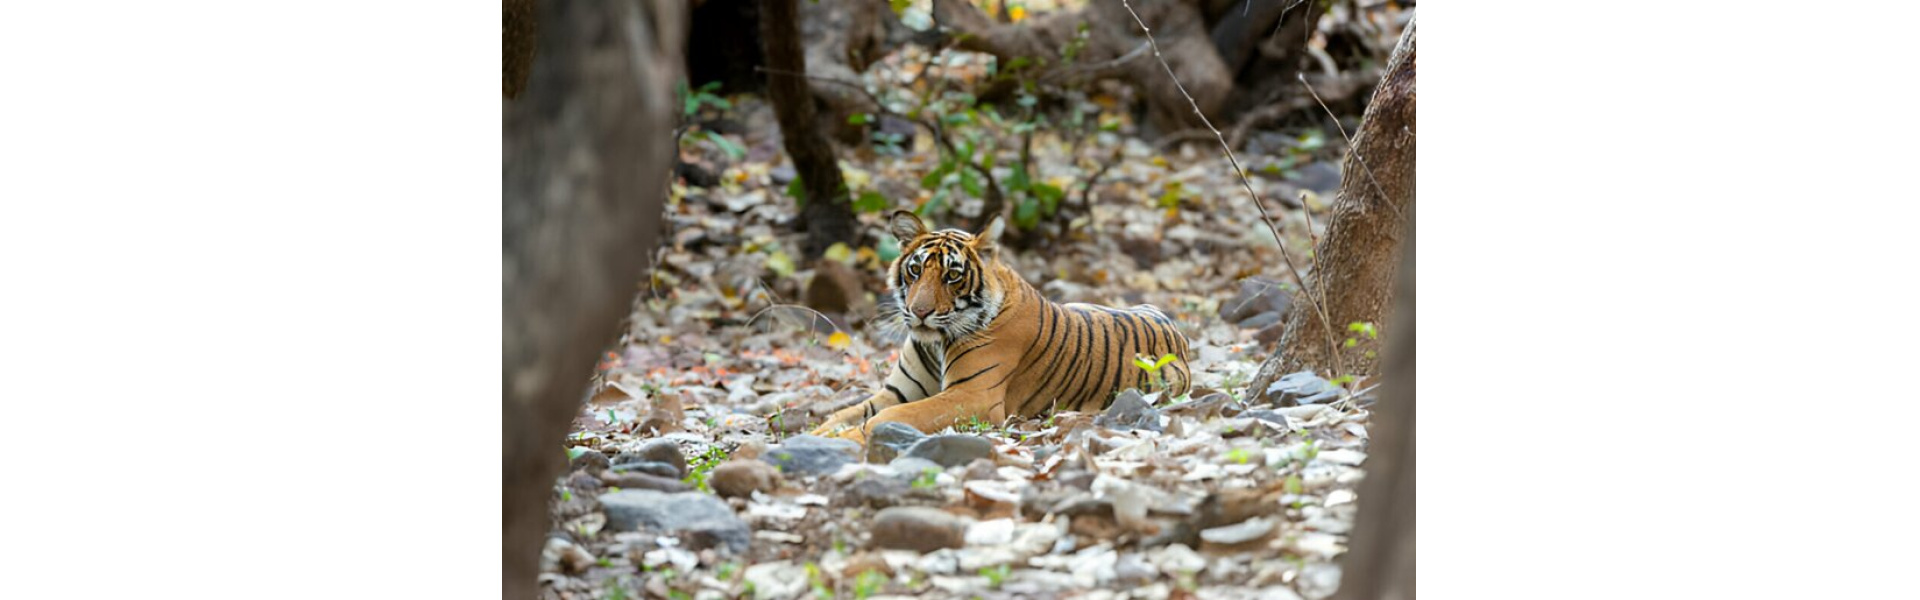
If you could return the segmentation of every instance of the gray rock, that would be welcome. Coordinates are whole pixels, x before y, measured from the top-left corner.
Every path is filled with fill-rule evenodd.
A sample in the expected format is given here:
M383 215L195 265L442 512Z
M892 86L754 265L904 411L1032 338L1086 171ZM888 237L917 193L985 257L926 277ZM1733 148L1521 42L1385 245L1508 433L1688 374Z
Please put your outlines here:
M896 505L912 490L906 478L869 476L860 479L848 485L838 488L835 497L836 505L846 507L862 507L883 508Z
M1282 376L1267 387L1266 393L1280 406L1286 406L1321 403L1339 398L1340 389L1309 371L1301 371Z
M605 454L599 451L590 449L585 449L570 460L570 469L596 471L606 469L609 465L609 459Z
M1267 311L1255 315L1239 322L1238 326L1244 329L1263 329L1281 322L1285 314L1278 311Z
M782 443L771 447L759 458L766 462L780 468L783 473L790 475L813 476L832 474L845 465L860 460L860 444L849 440L831 439L808 435L790 437Z
M627 462L612 466L611 471L617 473L642 473L658 477L670 479L678 479L684 476L681 471L670 464L658 462L641 461L639 462Z
M1339 189L1341 178L1341 172L1338 166L1325 161L1316 161L1296 170L1299 176L1297 182L1300 186L1322 194L1329 193Z
M669 476L678 478L686 475L687 466L686 459L679 445L672 440L660 439L654 439L643 444L636 453L642 461L666 464L672 466L675 472Z
M1152 407L1138 390L1130 389L1121 392L1112 404L1100 415L1094 418L1095 425L1119 431L1130 431L1136 429L1142 429L1159 432L1164 431L1160 411Z
M967 434L945 434L929 437L920 441L907 450L904 456L925 459L946 467L966 465L976 459L992 457L993 447L991 442L979 436Z
M937 509L922 507L890 507L882 510L875 516L871 530L871 541L874 546L887 549L901 549L927 552L943 548L960 548L964 546L964 539L967 523L958 517Z
M669 492L680 492L689 491L694 489L679 479L659 476L648 473L636 471L632 472L609 472L602 473L601 480L605 485L625 489L642 489Z
M1268 312L1277 312L1283 317L1292 304L1292 296L1289 290L1278 281L1261 278L1247 278L1240 281L1240 290L1234 298L1220 305L1219 311L1223 321L1239 324L1244 328L1255 328L1245 324L1245 321Z
M883 422L873 427L867 440L866 459L868 463L883 464L888 463L917 443L927 438L926 434L909 425L897 422Z
M713 495L697 492L670 493L651 490L623 490L599 496L599 501L613 531L632 531L642 527L679 536L689 549L720 548L737 553L747 551L752 534L746 524L737 517L724 501Z

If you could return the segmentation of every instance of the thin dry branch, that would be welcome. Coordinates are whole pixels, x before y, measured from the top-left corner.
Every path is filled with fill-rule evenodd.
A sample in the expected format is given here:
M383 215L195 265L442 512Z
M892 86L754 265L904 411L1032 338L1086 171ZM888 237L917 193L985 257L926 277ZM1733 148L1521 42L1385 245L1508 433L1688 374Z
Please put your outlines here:
M1122 0L1123 6L1141 28L1156 59L1160 62L1179 92L1188 100L1194 112L1213 134L1261 215L1263 221L1274 237L1290 272L1321 319L1322 324L1327 328L1327 341L1330 355L1335 364L1333 376L1337 377L1345 371L1338 352L1338 346L1328 324L1328 317L1323 305L1315 296L1294 261L1279 230L1261 199L1251 185L1249 178L1233 153L1224 136L1211 122L1178 79L1165 59L1145 23L1133 9L1128 0Z
M1359 162L1368 178L1369 182L1382 200L1388 197L1386 193L1375 177L1370 167L1361 155L1353 140L1347 133L1337 117L1320 97L1311 85L1306 80L1303 75L1297 75L1297 79L1309 92L1333 121L1337 129L1347 143L1349 153Z

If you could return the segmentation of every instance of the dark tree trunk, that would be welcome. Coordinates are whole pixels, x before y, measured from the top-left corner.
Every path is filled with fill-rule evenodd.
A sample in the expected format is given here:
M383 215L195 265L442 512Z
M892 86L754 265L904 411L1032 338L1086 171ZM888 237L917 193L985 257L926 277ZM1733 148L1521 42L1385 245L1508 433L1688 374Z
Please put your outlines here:
M548 505L564 460L562 440L584 397L597 353L613 341L656 242L673 150L671 135L677 110L672 90L679 77L686 3L676 0L540 1L536 50L523 92L503 106L503 594L512 599L534 599L541 541L551 528Z
M1325 372L1336 367L1335 351L1346 374L1358 376L1377 373L1380 342L1392 335L1387 325L1394 292L1393 285L1400 249L1415 199L1415 24L1409 21L1363 117L1363 122L1342 165L1342 182L1325 235L1316 246L1312 290L1317 293L1331 323L1323 324L1312 303L1300 291L1288 320L1275 354L1264 363L1250 390L1264 393L1266 386L1285 373L1306 369ZM1349 324L1358 322L1375 324L1379 340L1347 331ZM1348 336L1357 339L1354 348L1343 347Z
M1415 347L1414 226L1409 223L1407 240L1401 256L1393 321L1394 338L1387 344L1381 398L1372 408L1366 476L1358 492L1358 512L1343 567L1342 584L1333 600L1412 600L1415 588Z
M797 74L806 73L806 54L799 38L798 0L764 0L761 13L761 33L768 65L768 97L776 115L784 146L802 180L805 197L800 217L805 223L807 237L803 251L808 258L818 258L833 243L854 240L856 231L850 201L833 147L819 127L816 109L808 80Z

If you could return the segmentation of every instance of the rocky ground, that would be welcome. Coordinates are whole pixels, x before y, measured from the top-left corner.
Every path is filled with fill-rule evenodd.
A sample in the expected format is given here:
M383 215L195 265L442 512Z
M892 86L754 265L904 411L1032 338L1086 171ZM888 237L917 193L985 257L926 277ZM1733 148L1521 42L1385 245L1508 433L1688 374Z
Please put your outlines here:
M882 231L884 210L918 207L933 195L919 185L936 154L923 133L902 152L850 151L845 166L855 195L874 190L889 204L861 214L865 234L812 263L799 262L794 203L782 193L792 178L768 110L753 98L736 98L703 121L724 140L692 135L669 209L672 231L651 281L643 283L626 335L600 366L601 377L567 444L572 470L554 486L554 530L545 553L544 594L553 598L1038 597L1131 598L1325 598L1335 589L1365 452L1369 381L1338 388L1306 372L1281 380L1265 398L1249 399L1244 386L1277 337L1292 289L1276 243L1215 145L1163 151L1132 136L1132 121L1095 97L1089 103L1112 128L1076 141L1048 131L1034 139L1035 177L1067 190L1068 206L1031 248L1007 254L1017 269L1055 301L1158 305L1177 320L1192 342L1195 390L1180 398L1128 392L1101 414L1072 413L967 426L929 436L905 427L882 428L868 447L802 435L831 411L864 398L894 360L896 343L870 323L884 297L880 270L898 249ZM1338 183L1337 157L1319 131L1261 134L1243 158L1298 258L1310 247L1300 203L1319 211ZM924 61L908 53L869 73L875 80L896 77ZM1108 165L1083 206L1076 205L1090 176ZM977 209L978 201L960 198L953 210ZM955 73L978 64L955 60Z

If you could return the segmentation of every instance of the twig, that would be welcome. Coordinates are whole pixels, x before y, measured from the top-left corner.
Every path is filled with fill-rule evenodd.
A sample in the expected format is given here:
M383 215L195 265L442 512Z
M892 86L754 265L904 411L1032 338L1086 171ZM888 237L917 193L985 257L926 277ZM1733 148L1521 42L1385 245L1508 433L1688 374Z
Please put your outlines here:
M1322 100L1314 89L1305 79L1303 75L1297 74L1297 79L1309 92L1333 121L1337 129L1347 143L1349 153L1359 162L1378 196L1381 201L1385 202L1389 197L1378 182L1371 169L1364 159L1354 141L1347 133L1338 118Z
M1116 71L1143 56L1149 51L1151 45L1143 43L1126 53L1113 59L1096 63L1065 68L1038 77L1037 81L1042 84L1056 84L1085 75L1097 76Z
M1131 6L1129 0L1122 0L1123 6L1142 29L1154 54L1175 84L1177 89L1189 102L1195 113L1207 128L1212 131L1241 181L1245 190L1253 201L1280 249L1284 260L1295 280L1301 286L1307 298L1321 316L1323 325L1327 323L1326 312L1320 302L1315 298L1293 259L1280 232L1238 161L1220 131L1213 126L1191 95L1185 90L1164 58L1148 28ZM1336 343L1329 329L1327 340L1330 356L1334 363L1334 373L1336 377L1345 372Z

